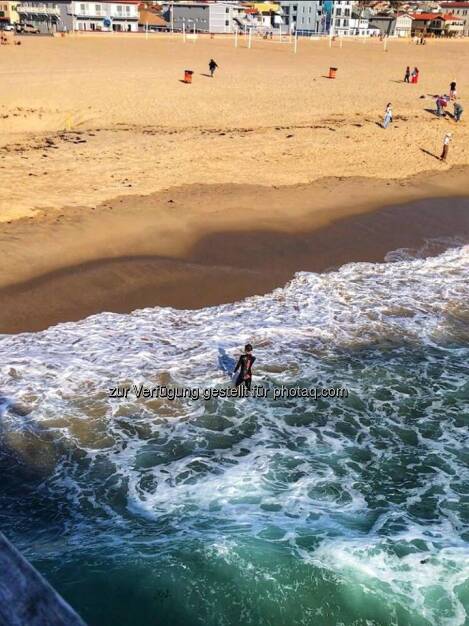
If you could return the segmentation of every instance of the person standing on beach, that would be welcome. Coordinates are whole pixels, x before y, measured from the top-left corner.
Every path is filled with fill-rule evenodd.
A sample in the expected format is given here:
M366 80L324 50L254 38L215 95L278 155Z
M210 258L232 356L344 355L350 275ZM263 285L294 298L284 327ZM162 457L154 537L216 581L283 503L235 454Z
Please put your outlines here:
M445 109L447 105L447 100L441 95L437 97L436 102L436 115L439 117L446 115L445 114L444 108Z
M461 104L457 102L455 102L453 106L454 106L454 118L455 122L459 122L461 118L461 116L464 110Z
M209 68L211 76L212 78L214 75L215 71L218 67L218 65L214 59L211 59L209 63Z
M419 75L419 69L416 67L415 66L412 72L412 77L411 82L412 84L416 84L418 83Z
M440 158L441 161L446 162L449 149L449 145L452 139L452 134L453 133L449 132L445 134L445 135L443 143L443 149Z
M407 66L404 79L404 82L409 83L410 81L410 66Z
M236 373L239 369L239 374L236 381L236 388L244 384L249 391L251 389L252 375L252 367L256 359L252 354L253 348L251 344L246 344L244 350L244 354L240 356L237 364L235 368L234 373Z
M383 123L383 128L385 129L388 127L389 123L393 121L392 103L388 103L386 107Z
M457 97L456 82L454 82L454 81L450 83L450 93L449 91L450 100L456 100Z

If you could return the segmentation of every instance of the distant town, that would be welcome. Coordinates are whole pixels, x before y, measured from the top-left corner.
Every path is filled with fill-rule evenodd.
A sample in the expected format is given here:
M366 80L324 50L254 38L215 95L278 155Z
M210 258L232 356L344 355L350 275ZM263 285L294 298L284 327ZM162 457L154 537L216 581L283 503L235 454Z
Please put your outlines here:
M23 34L48 34L74 32L184 32L227 34L252 32L266 37L294 33L298 36L381 37L462 37L469 35L469 2L460 1L450 2L361 1L357 0L333 1L308 1L280 0L276 2L237 2L228 0L197 2L142 2L129 0L125 2L22 2L0 1L0 30Z

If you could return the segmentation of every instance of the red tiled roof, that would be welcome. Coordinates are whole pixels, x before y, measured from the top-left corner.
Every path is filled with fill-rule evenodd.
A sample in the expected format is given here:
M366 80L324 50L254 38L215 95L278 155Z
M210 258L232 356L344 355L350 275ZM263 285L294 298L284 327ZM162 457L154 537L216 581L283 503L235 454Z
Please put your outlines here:
M469 2L444 2L441 4L442 8L469 8Z
M415 13L413 14L412 15L413 19L418 20L427 20L442 19L444 20L454 18L454 16L450 16L437 13Z

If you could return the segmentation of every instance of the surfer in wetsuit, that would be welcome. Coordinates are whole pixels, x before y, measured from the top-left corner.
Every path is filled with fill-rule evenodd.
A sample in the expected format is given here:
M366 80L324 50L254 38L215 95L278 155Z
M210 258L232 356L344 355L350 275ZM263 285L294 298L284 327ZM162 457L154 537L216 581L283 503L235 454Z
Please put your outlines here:
M251 389L252 375L252 367L256 359L252 354L253 349L251 344L247 344L244 350L244 354L240 356L240 357L234 371L236 373L239 369L239 374L236 381L236 387L240 386L244 384L249 391Z
M209 63L209 68L211 76L212 78L214 75L215 71L218 67L218 65L214 59L211 59Z

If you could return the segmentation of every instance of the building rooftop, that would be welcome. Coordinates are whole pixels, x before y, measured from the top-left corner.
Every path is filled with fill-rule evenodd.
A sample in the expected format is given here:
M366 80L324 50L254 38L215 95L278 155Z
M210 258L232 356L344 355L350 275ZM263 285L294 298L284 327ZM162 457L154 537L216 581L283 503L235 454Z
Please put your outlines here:
M460 8L469 8L469 2L443 2L442 4L441 2L441 7L445 9L450 8L455 8L453 9Z
M445 20L460 19L456 16L451 14L433 13L413 13L412 18L418 20L429 20L440 19Z

